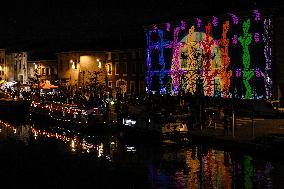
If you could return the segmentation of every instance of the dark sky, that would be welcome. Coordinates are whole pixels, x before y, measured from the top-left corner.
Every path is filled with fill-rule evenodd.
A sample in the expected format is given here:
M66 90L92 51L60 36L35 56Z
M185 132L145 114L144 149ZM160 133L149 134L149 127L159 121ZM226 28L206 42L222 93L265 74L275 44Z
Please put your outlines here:
M143 26L158 23L177 20L189 16L201 16L226 13L229 11L234 11L243 10L248 8L274 6L278 3L274 0L222 0L218 1L208 0L198 1L186 0L180 0L168 1L164 0L136 1L94 0L90 1L84 0L79 0L75 1L69 0L26 0L19 1L9 0L6 5L1 7L0 16L0 47L21 50L41 49L57 51L68 50L102 50L120 48L143 47L144 43L144 39Z

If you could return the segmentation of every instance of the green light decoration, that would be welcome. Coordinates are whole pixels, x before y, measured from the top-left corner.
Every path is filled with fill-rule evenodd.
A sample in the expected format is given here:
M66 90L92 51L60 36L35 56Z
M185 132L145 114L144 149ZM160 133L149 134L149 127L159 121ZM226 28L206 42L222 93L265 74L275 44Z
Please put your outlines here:
M244 35L239 37L238 39L240 42L243 48L243 55L242 57L243 61L243 65L244 67L242 73L243 71L243 82L245 86L246 90L245 98L247 99L251 99L252 97L252 90L249 81L254 75L254 70L252 69L250 69L250 64L251 60L250 59L249 46L252 40L252 35L249 33L248 33L250 26L250 19L246 20L248 21L244 21L242 26Z
M244 162L243 166L244 164L244 188L247 189L252 189L253 187L252 176L253 178L253 172L252 157L250 156L245 156Z

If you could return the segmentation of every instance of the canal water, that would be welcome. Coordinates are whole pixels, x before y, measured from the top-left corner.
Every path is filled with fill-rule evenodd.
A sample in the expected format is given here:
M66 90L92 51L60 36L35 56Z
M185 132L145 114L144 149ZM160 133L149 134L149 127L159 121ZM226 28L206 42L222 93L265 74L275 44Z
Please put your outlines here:
M284 188L284 166L281 160L265 158L259 155L255 155L231 149L216 148L211 145L199 144L189 144L185 146L177 146L170 144L162 145L145 141L126 140L121 133L109 135L97 135L93 133L83 133L53 125L45 126L29 122L20 122L1 120L0 127L0 173L1 185L6 184L7 188L118 188L129 189L151 189L218 188Z

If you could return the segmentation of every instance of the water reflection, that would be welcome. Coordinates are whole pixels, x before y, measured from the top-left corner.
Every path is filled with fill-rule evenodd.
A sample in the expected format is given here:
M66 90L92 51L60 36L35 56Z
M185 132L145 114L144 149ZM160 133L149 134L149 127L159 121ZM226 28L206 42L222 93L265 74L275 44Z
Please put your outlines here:
M279 179L283 174L283 164L277 162L262 160L260 158L234 151L226 151L218 150L202 145L196 145L180 148L173 146L165 146L161 147L153 146L148 146L129 143L121 139L120 135L109 135L103 136L78 133L57 127L52 127L44 129L34 125L25 125L17 126L1 121L0 124L0 140L2 141L14 139L27 146L38 141L51 140L55 140L65 145L68 150L68 153L82 155L87 154L95 158L106 160L114 164L116 169L122 170L126 169L140 171L136 168L145 168L145 175L141 176L141 180L132 180L131 186L147 186L154 189L185 188L189 188L193 189L202 188L210 189L217 188L276 188L283 184ZM142 177L148 177L147 181L143 180ZM120 182L130 182L127 178L126 180ZM275 172L279 175L275 176Z

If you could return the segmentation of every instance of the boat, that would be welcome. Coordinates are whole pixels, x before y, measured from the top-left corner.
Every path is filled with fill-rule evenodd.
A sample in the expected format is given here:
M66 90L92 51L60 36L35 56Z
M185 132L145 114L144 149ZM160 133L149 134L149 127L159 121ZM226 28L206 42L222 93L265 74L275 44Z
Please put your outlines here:
M29 108L30 115L33 120L40 120L38 121L48 120L49 125L51 123L55 124L59 126L76 128L80 127L81 128L93 127L95 128L104 127L105 124L104 119L104 115L98 112L98 108L87 109L75 103L65 103L50 101L32 101L30 109Z
M163 124L161 125L161 129L162 139L164 144L183 144L189 142L189 137L188 133L189 131L189 127L187 121L189 118L188 116L183 114L181 115L170 114L165 120Z
M1 90L0 95L0 113L1 117L11 117L16 118L25 117L29 108L30 104L30 101L28 100L23 99L19 98L13 98L11 94L6 92L2 92Z

